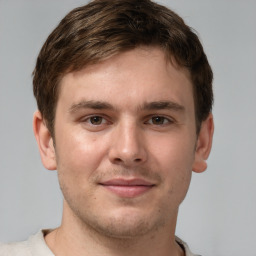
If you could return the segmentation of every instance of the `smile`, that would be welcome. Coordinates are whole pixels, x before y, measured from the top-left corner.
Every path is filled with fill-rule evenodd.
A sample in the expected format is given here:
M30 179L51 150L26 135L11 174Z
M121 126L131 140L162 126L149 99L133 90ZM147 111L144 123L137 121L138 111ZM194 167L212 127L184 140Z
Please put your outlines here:
M105 182L100 183L100 185L118 196L126 198L133 198L141 195L151 190L151 189L156 185L141 179L134 179L130 180L122 179L112 179L114 180L109 180Z

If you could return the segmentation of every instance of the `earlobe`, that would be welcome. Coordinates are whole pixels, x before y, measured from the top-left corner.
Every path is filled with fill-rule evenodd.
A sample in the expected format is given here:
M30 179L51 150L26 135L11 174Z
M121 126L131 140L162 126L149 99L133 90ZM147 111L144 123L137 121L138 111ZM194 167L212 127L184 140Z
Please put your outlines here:
M38 110L34 113L33 122L33 127L34 133L38 146L42 162L45 168L49 170L56 170L56 162L55 149L53 144L53 140L51 135L41 114Z
M206 161L210 153L212 145L212 141L214 130L214 123L212 114L210 114L206 120L202 122L200 131L198 136L196 148L195 157L194 162L192 168L193 171L199 173L205 171L207 167L207 165Z

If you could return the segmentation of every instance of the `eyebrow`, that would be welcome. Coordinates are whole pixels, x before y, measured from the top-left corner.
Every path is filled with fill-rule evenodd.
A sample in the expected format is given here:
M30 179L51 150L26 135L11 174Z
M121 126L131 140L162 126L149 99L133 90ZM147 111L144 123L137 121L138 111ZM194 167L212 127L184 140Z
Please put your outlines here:
M108 102L91 100L89 101L84 100L80 102L72 104L72 105L69 109L69 113L74 113L80 110L81 109L88 109L103 110L113 110L116 108ZM183 111L185 110L184 106L172 101L155 101L153 102L147 102L138 107L138 110L161 110L165 109L177 111Z
M89 109L87 108L99 110L105 109L112 110L115 108L112 105L106 102L98 101L88 101L84 100L78 103L72 104L72 105L69 110L70 113L72 113L76 112L81 109Z
M185 109L185 107L175 102L171 101L156 101L154 102L144 103L142 107L141 108L145 110L160 110L165 109L177 111L184 111Z

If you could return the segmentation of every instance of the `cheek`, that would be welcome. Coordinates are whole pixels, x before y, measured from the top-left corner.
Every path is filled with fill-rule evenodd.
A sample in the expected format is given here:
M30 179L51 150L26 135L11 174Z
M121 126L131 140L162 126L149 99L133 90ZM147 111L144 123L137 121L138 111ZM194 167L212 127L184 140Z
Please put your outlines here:
M65 138L64 137L62 141L59 136L59 142L56 149L57 163L58 176L60 187L63 193L65 199L70 202L75 198L78 200L82 200L83 196L93 190L93 186L90 181L93 175L97 169L101 161L101 153L97 146L97 141L93 138L86 138L86 139L82 136L71 136Z
M186 134L182 136L175 136L168 139L158 140L158 143L152 143L151 158L155 163L154 168L160 171L163 177L164 177L166 189L171 193L180 194L182 199L185 195L187 190L190 183L192 171L192 166L194 158L194 142L190 137L186 138Z
M152 158L155 158L159 165L163 165L167 168L173 169L174 167L178 167L182 169L187 169L187 167L192 167L195 151L195 140L189 136L185 134L176 134L175 136L171 136L167 137L159 137L154 140L151 136L150 154Z
M101 162L104 156L105 148L102 147L106 144L101 140L101 141L95 136L89 136L85 132L77 131L77 132L73 130L72 132L68 132L61 134L56 139L56 150L57 164L57 168L59 172L66 173L66 175L72 175L72 178L77 178L81 179L85 176L87 178L97 169ZM68 133L68 136L64 135Z

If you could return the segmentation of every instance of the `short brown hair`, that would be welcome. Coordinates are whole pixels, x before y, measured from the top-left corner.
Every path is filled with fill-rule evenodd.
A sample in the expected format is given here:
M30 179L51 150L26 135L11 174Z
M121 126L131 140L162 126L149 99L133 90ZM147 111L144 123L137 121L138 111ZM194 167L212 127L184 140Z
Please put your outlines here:
M54 133L54 124L55 112L58 98L59 84L63 76L69 72L81 70L87 65L94 64L114 55L141 46L156 46L162 48L168 59L174 58L178 65L187 68L190 72L193 85L197 131L199 131L201 122L205 120L211 111L213 102L212 82L213 76L212 71L202 46L197 36L190 27L185 24L182 18L172 11L165 7L148 0L95 0L84 6L74 9L63 18L59 24L49 36L43 46L39 54L33 74L33 88L35 97L37 101L38 108L46 122L49 130L53 137Z

